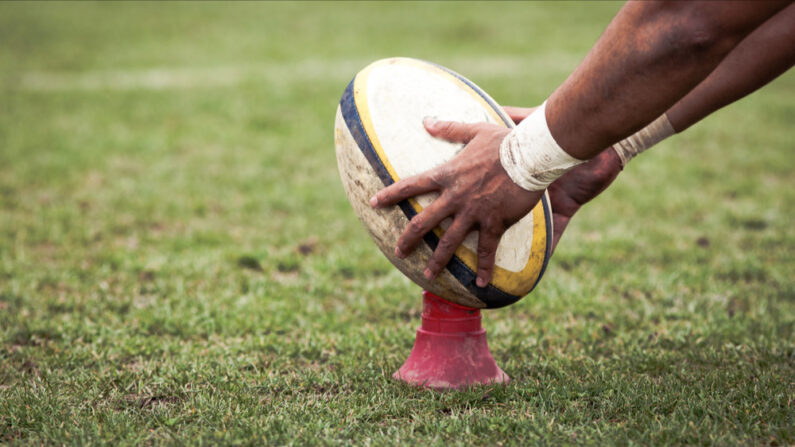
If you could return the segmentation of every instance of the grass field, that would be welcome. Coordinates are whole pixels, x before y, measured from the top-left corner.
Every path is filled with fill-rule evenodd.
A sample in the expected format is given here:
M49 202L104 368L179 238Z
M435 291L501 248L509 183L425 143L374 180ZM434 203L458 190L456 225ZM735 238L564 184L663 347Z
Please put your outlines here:
M115 3L2 3L0 11L0 444L181 444L462 445L591 444L786 445L795 443L795 133L795 78L793 72L634 161L610 190L575 217L536 292L510 308L483 313L493 355L513 380L509 385L442 394L408 387L390 378L409 353L419 321L420 291L382 257L353 214L338 178L333 146L333 115L342 90L357 70L376 58L401 55L431 59L468 75L503 104L530 106L540 103L579 62L621 5L616 3L355 3L137 4Z

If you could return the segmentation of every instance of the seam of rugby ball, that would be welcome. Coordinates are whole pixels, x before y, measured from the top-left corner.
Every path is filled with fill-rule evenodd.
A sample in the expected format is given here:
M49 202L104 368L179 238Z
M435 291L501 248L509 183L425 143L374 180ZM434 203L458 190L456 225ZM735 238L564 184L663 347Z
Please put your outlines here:
M516 127L513 121L506 117L500 107L488 94L462 75L446 67L427 61L423 61L440 69L452 75L464 83L481 97L496 113L504 123L510 128Z
M543 209L545 215L546 243L544 260L535 281L530 289L527 293L529 294L534 289L541 279L546 270L551 253L553 236L552 221L553 217L551 207L547 199L546 192L541 199ZM454 76L483 98L509 127L515 127L514 123L502 114L499 106L492 98L476 85L466 78L458 73L443 66L427 61L423 61L440 69ZM465 266L470 271L469 267Z
M371 141L365 130L355 102L353 88L355 81L355 77L345 90L340 101L340 107L343 118L359 148L385 186L391 185L395 181L389 174L375 151ZM455 255L446 267L463 286L486 304L486 308L497 308L507 306L517 301L523 297L506 292L491 284L483 288L477 287L475 283L476 275L465 263ZM397 204L410 221L417 213L407 200ZM422 238L432 250L435 250L439 242L438 236L434 232L429 232Z
M439 70L450 76L463 84L467 88L479 96L483 101L503 122L509 128L516 127L513 122L504 112L496 102L484 91L465 77L443 66L431 62L418 59L410 59L415 62L420 62ZM546 267L549 257L549 253L545 250L542 264L536 271L536 275L533 282L526 293L520 296L524 296L532 291L540 280ZM544 216L545 224L549 224L552 215L544 205L546 201L546 193L542 197L542 203L541 212ZM549 245L549 232L545 238L546 245ZM465 261L464 264L471 271L472 269ZM499 289L511 295L515 294Z

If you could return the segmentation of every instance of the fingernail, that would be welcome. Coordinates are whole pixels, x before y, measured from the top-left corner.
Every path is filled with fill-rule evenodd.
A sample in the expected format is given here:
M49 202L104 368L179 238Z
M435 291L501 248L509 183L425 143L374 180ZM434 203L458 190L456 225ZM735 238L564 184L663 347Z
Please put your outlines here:
M429 116L427 116L423 118L423 124L427 127L431 127L435 125L438 122L436 118Z
M426 279L432 279L432 273L430 269L426 268L424 271L424 275Z
M488 283L484 278L478 277L476 281L477 286L483 288L481 287L485 287Z
M369 201L370 205L373 207L377 207L378 203L378 201L377 196L373 196Z
M405 254L397 247L395 249L395 254L398 258L403 259L405 258Z

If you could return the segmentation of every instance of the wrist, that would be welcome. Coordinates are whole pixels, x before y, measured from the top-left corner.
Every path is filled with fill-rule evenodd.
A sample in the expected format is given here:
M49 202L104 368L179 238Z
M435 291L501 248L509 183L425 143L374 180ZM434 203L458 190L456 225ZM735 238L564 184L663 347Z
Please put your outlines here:
M622 168L626 166L632 158L645 151L661 141L676 133L665 113L651 123L636 133L618 142L611 146L620 159Z
M563 150L554 139L549 129L545 115L546 101L526 118L503 139L500 148L500 160L503 167L511 179L519 186L528 191L541 191L558 178L584 161L574 158Z

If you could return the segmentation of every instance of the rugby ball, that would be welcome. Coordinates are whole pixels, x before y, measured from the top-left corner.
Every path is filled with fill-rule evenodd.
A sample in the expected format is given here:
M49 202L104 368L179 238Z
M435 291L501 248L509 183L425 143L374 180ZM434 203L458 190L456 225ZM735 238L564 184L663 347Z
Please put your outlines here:
M434 193L415 197L388 209L373 209L368 201L377 191L401 179L426 171L453 158L464 146L431 137L422 125L423 117L471 123L484 122L513 127L513 122L493 99L473 83L457 73L436 64L411 58L391 58L377 61L362 69L345 89L336 112L335 143L338 165L343 185L355 212L381 251L403 273L426 290L455 303L473 308L498 308L514 303L529 293L541 278L551 253L552 217L547 194L530 213L508 229L502 237L497 251L495 271L491 282L484 288L475 284L477 265L477 231L470 232L442 273L434 281L426 280L423 272L434 248L452 221L448 219L424 237L424 241L406 260L394 256L394 247L409 221L439 195Z

